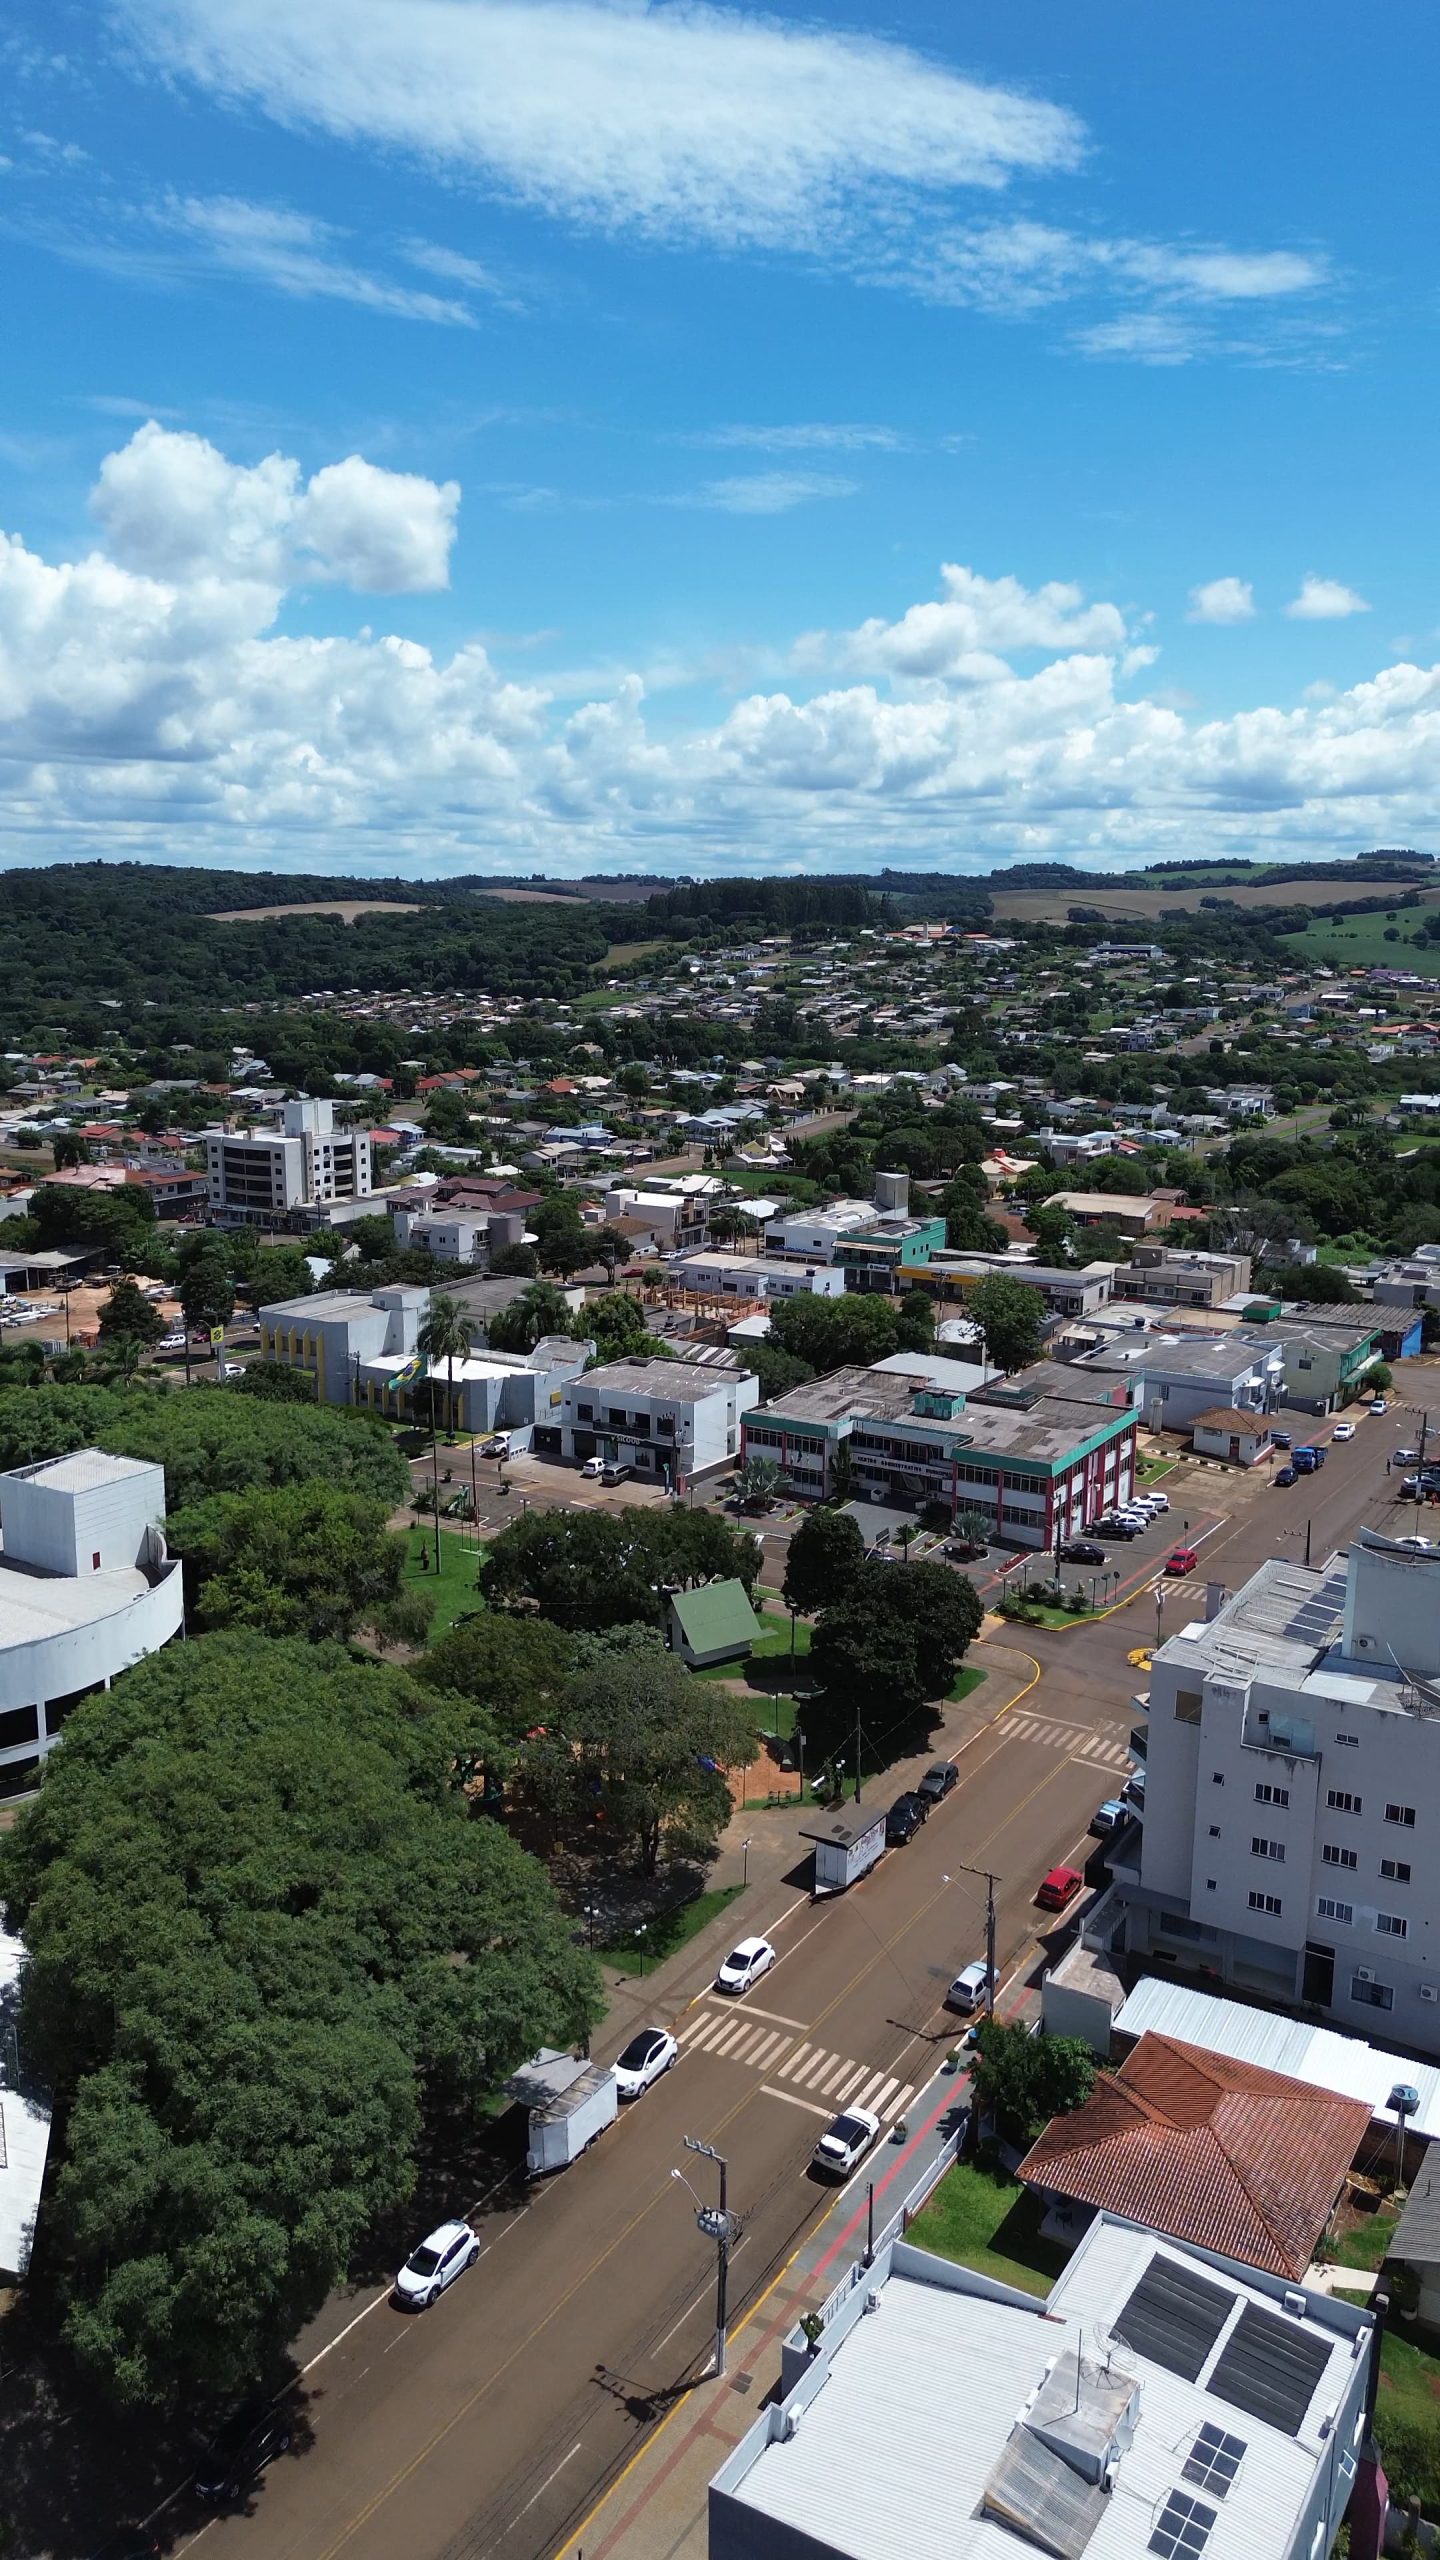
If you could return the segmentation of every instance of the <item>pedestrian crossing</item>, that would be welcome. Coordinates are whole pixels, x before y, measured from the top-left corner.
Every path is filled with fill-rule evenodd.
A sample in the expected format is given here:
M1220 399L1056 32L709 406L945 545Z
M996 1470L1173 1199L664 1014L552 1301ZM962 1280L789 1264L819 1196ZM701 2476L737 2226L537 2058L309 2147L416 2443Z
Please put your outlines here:
M902 2116L915 2094L915 2085L808 2041L803 2030L790 2030L725 2010L702 2006L676 2030L682 2050L712 2054L744 2065L776 2084L774 2094L814 2103L817 2113L830 2113L852 2104L871 2110L884 2124Z
M1003 1721L1004 1732L1056 1750L1071 1758L1092 1762L1097 1766L1128 1772L1131 1766L1131 1755L1125 1745L1093 1729L1023 1712L1009 1714Z

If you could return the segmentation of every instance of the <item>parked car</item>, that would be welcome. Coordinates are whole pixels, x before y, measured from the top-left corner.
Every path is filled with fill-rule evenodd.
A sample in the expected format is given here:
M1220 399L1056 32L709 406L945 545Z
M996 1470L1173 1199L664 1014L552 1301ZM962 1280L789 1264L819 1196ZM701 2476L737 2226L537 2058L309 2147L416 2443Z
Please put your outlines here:
M1413 1465L1418 1463L1420 1455L1418 1448L1412 1447L1402 1447L1392 1453L1392 1462L1404 1465Z
M880 2131L880 2118L868 2109L856 2107L845 2110L837 2117L816 2145L811 2165L822 2175L845 2177L855 2168L878 2138Z
M1276 1471L1272 1481L1275 1486L1289 1488L1297 1482L1297 1471L1293 1464L1287 1464Z
M1105 1548L1091 1539L1080 1538L1070 1540L1062 1545L1061 1554L1063 1560L1093 1566L1103 1566L1106 1561Z
M1148 1521L1160 1515L1161 1509L1168 1510L1168 1501L1143 1493L1137 1493L1128 1498L1120 1508L1123 1513L1133 1516L1137 1515Z
M644 2093L655 2081L674 2067L679 2057L679 2047L673 2034L654 2028L645 2028L632 2038L613 2066L618 2095L622 2101L633 2099Z
M1051 1869L1044 1878L1035 1895L1035 1901L1043 1909L1063 1912L1082 1890L1084 1880L1082 1871L1062 1865Z
M1199 1561L1198 1551L1189 1546L1180 1546L1173 1550L1166 1563L1165 1569L1166 1575L1178 1578L1187 1576L1197 1568Z
M481 2244L472 2227L467 2222L451 2220L438 2226L414 2249L395 2278L394 2297L402 2307L416 2310L427 2307L479 2258Z
M1335 1425L1332 1432L1332 1440L1336 1443L1343 1443L1352 1440L1356 1433L1356 1426L1352 1423L1342 1422Z
M737 1996L746 1993L777 1961L776 1949L766 1939L751 1937L741 1941L725 1958L718 1969L715 1979L715 1989Z
M1108 1799L1098 1807L1089 1827L1092 1834L1104 1838L1122 1827L1128 1817L1129 1809L1122 1798Z
M1368 1411L1372 1417L1381 1418L1385 1416L1388 1411L1388 1404L1384 1395L1377 1394L1370 1401Z
M160 1352L183 1352L186 1346L186 1336L183 1330L171 1330L162 1335L156 1347Z
M215 2435L197 2463L193 2484L196 2495L209 2504L233 2503L242 2499L266 2465L290 2449L291 2431L287 2417L258 2395L241 2404Z
M988 1553L988 1540L982 1536L977 1536L974 1540L964 1539L952 1539L945 1542L943 1552L947 1558L956 1561L971 1561Z
M590 1479L598 1479L603 1476L605 1469L605 1462L602 1457L594 1456L583 1461L579 1471L582 1477Z
M985 2002L991 1978L986 1960L978 1959L963 1968L952 1981L945 1997L945 2007L969 2016Z
M953 1762L943 1761L929 1768L919 1781L916 1793L932 1807L944 1800L957 1784L959 1773Z
M1097 1523L1097 1534L1100 1538L1128 1542L1132 1541L1139 1533L1139 1524L1118 1515L1107 1515Z
M922 1825L929 1808L919 1795L913 1792L907 1792L899 1797L889 1809L886 1818L886 1841L889 1846L908 1844Z
M1167 1514L1171 1506L1169 1496L1159 1489L1149 1489L1135 1499L1142 1500L1157 1514Z
M1281 1450L1289 1450L1292 1444L1292 1436L1289 1431L1281 1429L1271 1431L1271 1440L1274 1447Z
M602 1469L602 1482L606 1487L616 1486L631 1479L635 1472L633 1465L627 1462L607 1462Z

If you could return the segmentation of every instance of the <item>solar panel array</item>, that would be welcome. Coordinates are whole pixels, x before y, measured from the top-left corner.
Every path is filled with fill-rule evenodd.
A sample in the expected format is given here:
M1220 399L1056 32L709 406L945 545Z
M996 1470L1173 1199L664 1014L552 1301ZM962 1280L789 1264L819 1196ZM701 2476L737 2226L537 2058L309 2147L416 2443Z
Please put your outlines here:
M1181 2491L1170 2493L1151 2535L1148 2548L1163 2560L1198 2560L1217 2517L1217 2510Z
M1293 2437L1298 2435L1314 2392L1328 2365L1330 2344L1299 2323L1247 2303L1208 2382L1208 2390L1216 2397Z
M1223 2498L1235 2478L1246 2449L1244 2441L1207 2422L1200 2427L1189 2457L1184 2465L1182 2478Z
M1233 2308L1237 2295L1157 2252L1113 2324L1115 2333L1150 2361L1190 2382L1195 2381Z

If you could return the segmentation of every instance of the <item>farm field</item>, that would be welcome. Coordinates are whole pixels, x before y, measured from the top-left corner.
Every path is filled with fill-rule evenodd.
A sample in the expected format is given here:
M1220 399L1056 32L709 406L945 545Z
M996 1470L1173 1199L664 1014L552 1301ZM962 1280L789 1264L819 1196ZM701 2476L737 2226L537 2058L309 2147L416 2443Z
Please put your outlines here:
M1342 870L1272 886L1241 882L1225 883L1203 874L1184 887L1162 888L1137 883L1136 887L1090 886L1079 881L1060 890L996 891L992 899L995 921L1055 922L1057 907L1082 904L1115 921L1143 922L1197 911L1202 896L1223 896L1241 910L1276 905L1321 905L1348 898L1393 893L1397 898L1415 882L1375 880ZM1421 894L1428 904L1440 898L1440 885ZM1362 925L1370 919L1352 919Z
M421 911L417 904L384 899L295 902L216 912L209 920L223 922L254 922L294 916L323 916L349 925L366 913L409 914Z
M1327 962L1338 967L1397 967L1413 969L1429 976L1440 976L1440 945L1410 939L1423 911L1399 911L1394 922L1401 938L1396 942L1386 942L1387 917L1382 913L1338 919L1318 918L1303 932L1285 937L1284 948L1302 962Z

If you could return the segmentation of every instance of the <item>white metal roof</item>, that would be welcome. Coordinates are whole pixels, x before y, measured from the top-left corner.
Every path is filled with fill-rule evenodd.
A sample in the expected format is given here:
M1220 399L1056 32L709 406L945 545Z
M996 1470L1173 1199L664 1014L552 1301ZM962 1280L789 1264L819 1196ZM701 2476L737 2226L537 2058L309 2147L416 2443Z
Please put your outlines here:
M27 1481L50 1490L75 1493L91 1491L106 1485L162 1472L156 1462L114 1455L95 1449L82 1449L48 1462L14 1471Z
M42 1574L9 1566L0 1555L0 1653L109 1618L131 1607L150 1587L146 1574L137 1568L121 1567L76 1577Z
M1114 2020L1115 2032L1134 2038L1151 2031L1290 2076L1310 2086L1365 2100L1375 2115L1394 2125L1388 2097L1396 2086L1408 2083L1420 2091L1421 2106L1410 2122L1414 2130L1429 2138L1440 2138L1440 2069L1308 2022L1254 2008L1154 1976L1141 1979Z
M23 2276L28 2264L43 2184L50 2131L50 2111L37 2092L27 2086L13 2087L6 2060L9 2042L8 2032L0 2036L0 2275ZM20 1938L0 1927L0 2028L8 2030L13 2022L24 1950Z

